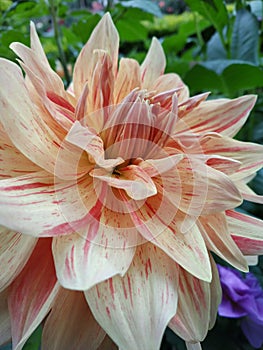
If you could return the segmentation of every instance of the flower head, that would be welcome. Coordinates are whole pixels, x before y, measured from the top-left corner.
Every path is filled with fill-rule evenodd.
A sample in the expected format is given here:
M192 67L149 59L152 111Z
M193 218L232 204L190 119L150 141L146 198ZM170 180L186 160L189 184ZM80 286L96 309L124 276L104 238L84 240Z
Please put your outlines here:
M222 301L218 308L219 315L232 318L241 318L241 329L253 347L260 348L263 343L263 336L262 332L263 326L263 291L256 277L251 273L249 273L243 278L240 272L235 270L218 265L219 274L223 292Z
M243 272L248 270L244 254L257 255L263 252L262 221L233 211L245 199L262 202L262 198L248 189L247 182L263 163L263 148L259 145L237 141L232 138L244 123L255 102L255 96L246 96L232 100L205 101L208 93L189 98L188 89L177 74L164 74L165 57L159 41L155 38L141 67L134 59L122 58L118 64L118 34L109 15L105 14L80 53L74 68L72 85L66 90L57 74L50 67L32 23L31 28L31 49L17 42L10 46L19 57L25 76L17 65L4 59L0 61L1 90L0 145L0 210L1 238L0 259L1 264L0 287L3 293L2 314L6 315L0 341L10 337L9 326L11 321L13 347L17 350L21 348L34 329L45 319L43 331L43 349L86 349L106 348L110 341L106 334L122 349L158 349L165 329L167 325L187 342L200 342L215 322L221 292L217 269L209 252L215 253ZM9 313L5 308L9 304Z

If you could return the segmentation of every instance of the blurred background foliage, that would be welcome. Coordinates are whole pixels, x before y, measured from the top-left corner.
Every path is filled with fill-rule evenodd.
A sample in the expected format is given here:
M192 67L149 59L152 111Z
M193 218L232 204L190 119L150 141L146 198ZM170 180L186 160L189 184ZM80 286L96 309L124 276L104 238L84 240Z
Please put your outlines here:
M71 80L72 68L78 54L103 14L109 11L120 34L120 56L124 55L135 58L141 63L150 45L152 36L156 36L162 43L167 59L167 72L177 72L189 87L191 95L206 91L211 91L210 99L223 97L232 98L250 93L258 95L258 101L247 123L236 137L242 140L263 143L263 0L238 0L234 1L212 0L166 0L161 1L147 0L77 0L73 1L67 0L0 0L0 56L16 61L16 57L9 47L10 43L17 41L29 45L29 23L31 19L35 22L42 44L52 67L59 73L67 86ZM215 326L203 343L203 349L248 350L253 349L249 344L239 328L239 320L219 317ZM167 330L162 343L162 350L185 350L185 344L171 332ZM245 202L239 209L263 219L262 206ZM36 350L40 348L41 326L25 345L24 350ZM258 194L263 194L263 169L251 182L251 186ZM263 287L263 259L260 258L258 266L251 268ZM11 349L10 344L0 350Z

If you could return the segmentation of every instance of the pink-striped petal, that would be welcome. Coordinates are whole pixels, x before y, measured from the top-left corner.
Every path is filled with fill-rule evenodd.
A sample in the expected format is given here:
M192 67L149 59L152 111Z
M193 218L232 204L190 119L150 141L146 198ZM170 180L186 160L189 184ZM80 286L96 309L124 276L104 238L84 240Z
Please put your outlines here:
M98 50L97 49L106 51L109 55L111 59L112 63L112 72L115 77L117 70L118 58L118 54L119 36L117 31L112 21L111 16L107 12L103 17L92 33L88 41L81 51L76 61L73 74L74 92L77 97L79 97L86 82L91 80L92 75L94 67L91 63L93 60L93 56L94 50Z
M195 109L200 103L206 100L209 94L210 93L203 93L198 95L197 95L187 99L182 102L178 105L178 116L179 118L183 118L186 115L191 111Z
M29 48L24 45L20 43L11 43L10 47L22 60L36 75L43 83L47 91L55 91L59 95L67 99L67 93L64 88L64 85L62 80L57 73L52 70L46 57L39 39L36 30L35 26L33 22L31 22L30 31L31 44L31 48Z
M89 92L87 96L87 112L90 113L111 105L113 102L113 78L112 65L111 58L108 52L101 50L95 50L92 57L93 61L89 64L93 67L91 79L87 81L89 89Z
M210 313L209 330L213 328L215 324L217 317L218 311L218 307L222 300L222 290L218 271L217 266L212 256L210 254L210 259L212 268L212 272L213 278L211 283L210 284Z
M42 348L48 350L87 350L97 350L99 346L102 342L105 336L105 332L98 324L95 320L88 306L85 298L83 292L72 291L61 288L60 289L55 299L51 310L44 324L42 336Z
M48 313L51 307L59 288L56 277L51 251L51 239L41 239L38 243L33 253L22 271L9 288L8 303L11 321L12 337L13 350L21 350L26 341L37 327L41 323Z
M244 255L263 255L263 221L259 219L237 212L230 210L226 212L228 225L229 226L229 230L235 242Z
M235 173L231 175L231 179L236 182L249 176L253 174L263 166L263 147L262 145L246 142L230 139L232 138L225 137L215 133L211 133L201 138L200 145L206 155L212 156L217 155L230 158L235 160L241 163L240 167L239 167Z
M29 236L25 236L19 233L11 231L4 227L0 227L0 264L1 268L0 277L0 291L4 290L15 278L21 271L29 258L37 242L37 239Z
M195 133L216 132L226 136L233 137L240 129L247 119L248 116L256 101L256 97L253 95L248 95L231 100L225 99L217 99L203 102L196 108L183 117L182 122L178 122L177 127L177 133L182 133L190 130Z
M213 252L236 268L243 271L248 272L247 262L240 250L238 248L231 236L229 231L225 214L221 213L211 215L199 217L198 226L205 240L208 249Z
M227 175L209 166L192 156L184 159L178 163L176 168L162 175L161 179L157 180L163 188L164 193L169 199L173 205L181 210L185 213L191 216L197 217L200 215L207 215L219 212L227 209L231 209L241 204L242 200L242 197L234 183ZM221 191L223 187L225 190Z
M111 172L115 167L123 162L123 159L119 157L115 159L105 159L105 155L103 142L101 138L95 134L87 127L82 126L78 120L73 125L66 137L66 140L76 146L84 150L92 157L94 162L99 166Z
M76 290L86 290L103 281L116 275L124 275L129 268L135 252L137 241L137 233L135 229L129 229L121 228L118 224L118 215L109 217L105 211L99 219L101 223L94 219L82 233L77 233L62 237L53 238L53 253L58 279L63 287Z
M54 174L56 164L59 160L60 172L66 176L75 178L77 170L76 157L78 162L81 155L71 150L65 149L65 144L63 147L60 140L56 135L45 123L38 115L31 101L26 88L21 70L17 65L4 59L0 59L0 79L2 83L0 91L0 101L2 108L2 112L0 120L6 132L15 146L30 160L42 168Z
M44 172L40 172L15 178L0 181L0 220L3 225L13 230L35 236L53 236L71 233L83 226L88 219L88 214L96 204L97 196L94 190L90 177L83 178L77 182L63 182L57 181L54 185L54 178L49 174Z
M240 181L238 182L236 182L236 184L244 199L248 201L250 201L256 203L263 204L263 195L259 195L254 192L249 186L244 183Z
M11 341L11 326L9 314L8 305L7 301L8 289L6 289L0 293L0 346L7 342Z
M142 350L159 349L164 331L169 321L176 311L177 305L177 284L178 280L177 267L167 255L157 248L150 244L145 244L138 247L132 264L124 277L116 276L100 284L85 292L88 303L94 315L98 322L121 349L130 350L138 349Z
M178 102L181 103L189 98L189 90L187 86L186 86L178 75L174 73L169 73L160 76L155 80L153 86L151 86L151 90L156 91L157 94L160 93L174 89L177 89Z
M162 197L160 191L156 196L148 198L144 205L137 208L127 201L123 203L129 208L130 214L136 228L145 239L160 248L172 259L191 273L201 279L207 281L211 281L211 269L207 249L201 234L197 226L191 220L189 225L187 217L173 206L166 197ZM182 227L186 229L182 234Z
M213 278L211 283L202 281L194 277L184 270L180 268L179 275L178 306L176 315L170 321L169 326L172 330L187 342L200 342L205 338L209 328L210 318L213 323L216 316L216 310L220 301L218 297L212 301L211 296L211 290L219 287L218 291L219 297L221 289L218 280L218 275L216 266L211 260L211 264L213 269ZM214 302L213 310L211 310L211 306Z
M91 176L102 181L104 181L112 187L125 190L129 197L136 200L143 200L149 197L154 196L157 192L156 186L151 178L141 167L134 165L130 165L124 168L119 168L120 175L114 175L107 172L102 169L95 169L89 173Z
M136 88L140 88L141 86L140 67L137 61L133 59L126 58L122 58L120 61L119 68L114 87L114 103L116 104L121 102L130 92Z
M152 40L151 45L147 54L140 68L141 71L142 87L151 90L152 86L156 79L160 77L164 72L166 64L166 61L163 49L160 43L157 38L154 37Z
M0 179L18 176L28 173L37 171L42 170L38 166L33 163L21 153L18 151L4 131L0 129Z

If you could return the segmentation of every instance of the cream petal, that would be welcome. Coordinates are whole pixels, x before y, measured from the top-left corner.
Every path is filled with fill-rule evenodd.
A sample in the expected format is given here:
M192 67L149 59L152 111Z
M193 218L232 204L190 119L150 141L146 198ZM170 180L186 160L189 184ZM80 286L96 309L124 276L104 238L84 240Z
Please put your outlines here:
M29 258L37 242L37 239L29 236L25 236L19 233L11 231L4 227L0 227L0 264L1 268L0 279L0 291L4 290L15 278L21 271Z
M198 226L206 242L207 248L229 263L236 268L245 272L248 272L247 262L240 250L238 248L231 236L229 231L225 214L221 213L211 215L199 217Z
M182 122L178 122L177 127L177 133L182 133L190 130L195 133L199 134L205 132L216 132L226 136L233 137L240 129L247 119L248 116L256 101L256 97L253 95L248 95L231 100L225 99L218 99L206 101L202 103L196 108L191 111L182 118Z
M100 169L95 169L89 173L90 175L105 182L111 186L116 188L125 190L129 197L135 200L143 200L149 197L154 196L157 192L156 186L150 176L139 166L134 165L130 165L119 169L120 175L113 175Z
M263 166L263 145L256 144L252 143L239 141L214 133L209 133L201 138L200 143L204 153L210 156L217 155L230 158L237 161L241 163L240 167L239 167L235 173L231 175L231 179L236 182L245 179L249 176L253 174Z
M231 210L228 210L226 214L229 230L235 242L244 255L263 255L263 221L259 219Z
M11 326L9 314L8 305L7 301L8 289L6 289L0 293L0 346L7 342L11 341Z
M99 166L111 172L115 167L123 162L123 159L119 157L115 159L105 159L104 145L102 139L93 132L87 127L82 126L78 120L73 125L66 137L66 141L67 141L80 148L84 150L93 158L95 163Z
M156 80L155 80L153 85L151 86L151 90L155 91L157 94L160 93L174 89L178 89L177 93L178 99L178 101L180 104L187 100L189 96L189 91L188 87L184 84L179 75L178 75L174 73L170 73L159 76Z
M244 199L248 201L250 201L256 203L263 204L263 195L259 195L254 192L249 186L241 182L236 182L236 184Z
M207 165L196 157L190 156L191 157L186 157L178 163L176 168L162 175L161 182L162 180L164 192L174 206L178 208L188 215L193 216L197 218L200 215L207 215L234 208L242 203L242 197L234 183L227 175ZM223 187L225 191L221 191Z
M142 87L147 89L151 89L155 80L161 76L164 72L166 64L166 61L164 52L162 47L157 38L154 37L152 40L151 45L147 54L140 68L141 71Z
M195 343L188 342L184 343L186 344L186 349L189 350L202 350L201 344L199 342Z
M210 305L211 301L210 286L208 282L201 281L184 270L180 268L179 275L178 305L176 315L170 320L169 326L175 333L188 342L198 342L203 340L208 332L210 316Z
M34 109L27 91L21 71L17 65L4 59L0 59L0 78L2 83L0 93L0 100L2 111L0 120L6 132L15 146L30 160L42 168L54 174L55 165L59 160L60 171L66 176L75 178L77 169L74 169L74 164L76 164L76 152L73 150L67 150L65 146L62 148L60 139L55 134L38 115ZM61 153L58 160L59 151Z
M93 56L94 50L98 50L97 49L106 51L109 55L111 59L112 63L112 70L114 77L117 71L118 57L119 36L110 16L108 12L103 17L93 31L88 41L81 51L79 55L75 64L73 75L74 92L78 98L79 97L86 82L91 80L92 75L94 67L90 64L93 60Z
M120 103L130 92L136 88L141 88L140 67L137 61L133 59L125 58L121 58L119 66L119 68L114 87L114 104Z
M32 172L42 170L38 166L33 163L21 153L18 151L4 131L0 132L0 179L18 176Z
M72 291L61 288L60 289L55 299L51 310L44 324L42 335L42 339L41 348L44 350L70 350L74 349L83 350L97 350L99 346L102 342L105 336L105 332L98 324L95 320L88 306L85 298L83 292Z
M210 258L212 270L212 277L213 275L212 281L210 284L210 313L209 330L213 328L215 324L217 317L218 311L218 307L222 300L222 290L218 271L217 266L212 256L210 254Z
M128 200L124 204L130 209L130 214L136 228L145 239L163 250L167 255L194 275L204 280L211 281L211 271L208 253L202 236L198 228L193 221L188 224L187 216L179 211L169 202L166 197L161 195L160 191L156 196L148 198L144 205L138 206L136 211L136 206L132 207ZM180 228L185 227L185 231L183 234Z
M88 220L89 211L96 205L97 197L90 177L83 178L77 182L61 182L57 181L54 186L54 177L44 172L40 172L0 181L0 220L1 224L13 230L35 236L52 236L61 235L73 232L84 225Z
M123 350L132 350L136 349L147 350L155 350L159 349L165 329L169 321L176 311L177 303L177 266L170 259L167 255L157 248L150 244L145 244L138 247L132 264L124 277L116 276L100 284L85 292L88 303L96 319L118 346Z
M62 237L53 238L53 254L58 278L62 286L66 288L78 290L86 290L103 281L116 275L124 275L129 267L134 256L136 244L136 230L122 229L118 229L118 216L105 218L105 210L101 218L92 221L88 226L85 231ZM111 221L115 221L115 227L110 225Z
M206 100L209 94L210 93L203 93L198 95L197 95L187 99L180 103L178 107L178 116L179 118L183 118L186 115L191 111L195 109L200 103Z
M40 239L33 253L22 271L9 288L8 303L11 321L12 337L13 350L21 350L26 341L43 320L50 310L55 297L59 288L56 277L51 252L51 239Z

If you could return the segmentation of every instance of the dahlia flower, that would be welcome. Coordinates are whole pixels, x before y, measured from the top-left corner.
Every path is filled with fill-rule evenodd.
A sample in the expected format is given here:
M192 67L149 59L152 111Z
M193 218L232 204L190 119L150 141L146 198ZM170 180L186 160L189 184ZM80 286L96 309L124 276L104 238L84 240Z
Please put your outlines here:
M42 349L103 349L148 350L159 349L163 334L167 326L185 340L188 348L199 348L209 328L213 327L221 297L221 289L217 270L211 251L242 271L247 271L246 255L257 255L263 253L263 222L233 210L245 199L262 203L262 198L251 191L247 183L263 163L263 146L232 139L245 122L255 102L255 96L250 95L231 100L223 99L206 101L208 94L189 97L188 89L177 74L164 74L165 57L159 41L155 37L141 66L134 59L122 58L118 64L118 34L108 13L101 20L80 53L74 67L72 85L66 91L60 78L50 67L33 24L31 24L31 48L15 42L10 47L18 56L24 75L18 65L2 58L0 62L1 89L0 170L0 262L1 266L0 341L4 342L12 337L13 349L19 350L39 324L43 324Z

